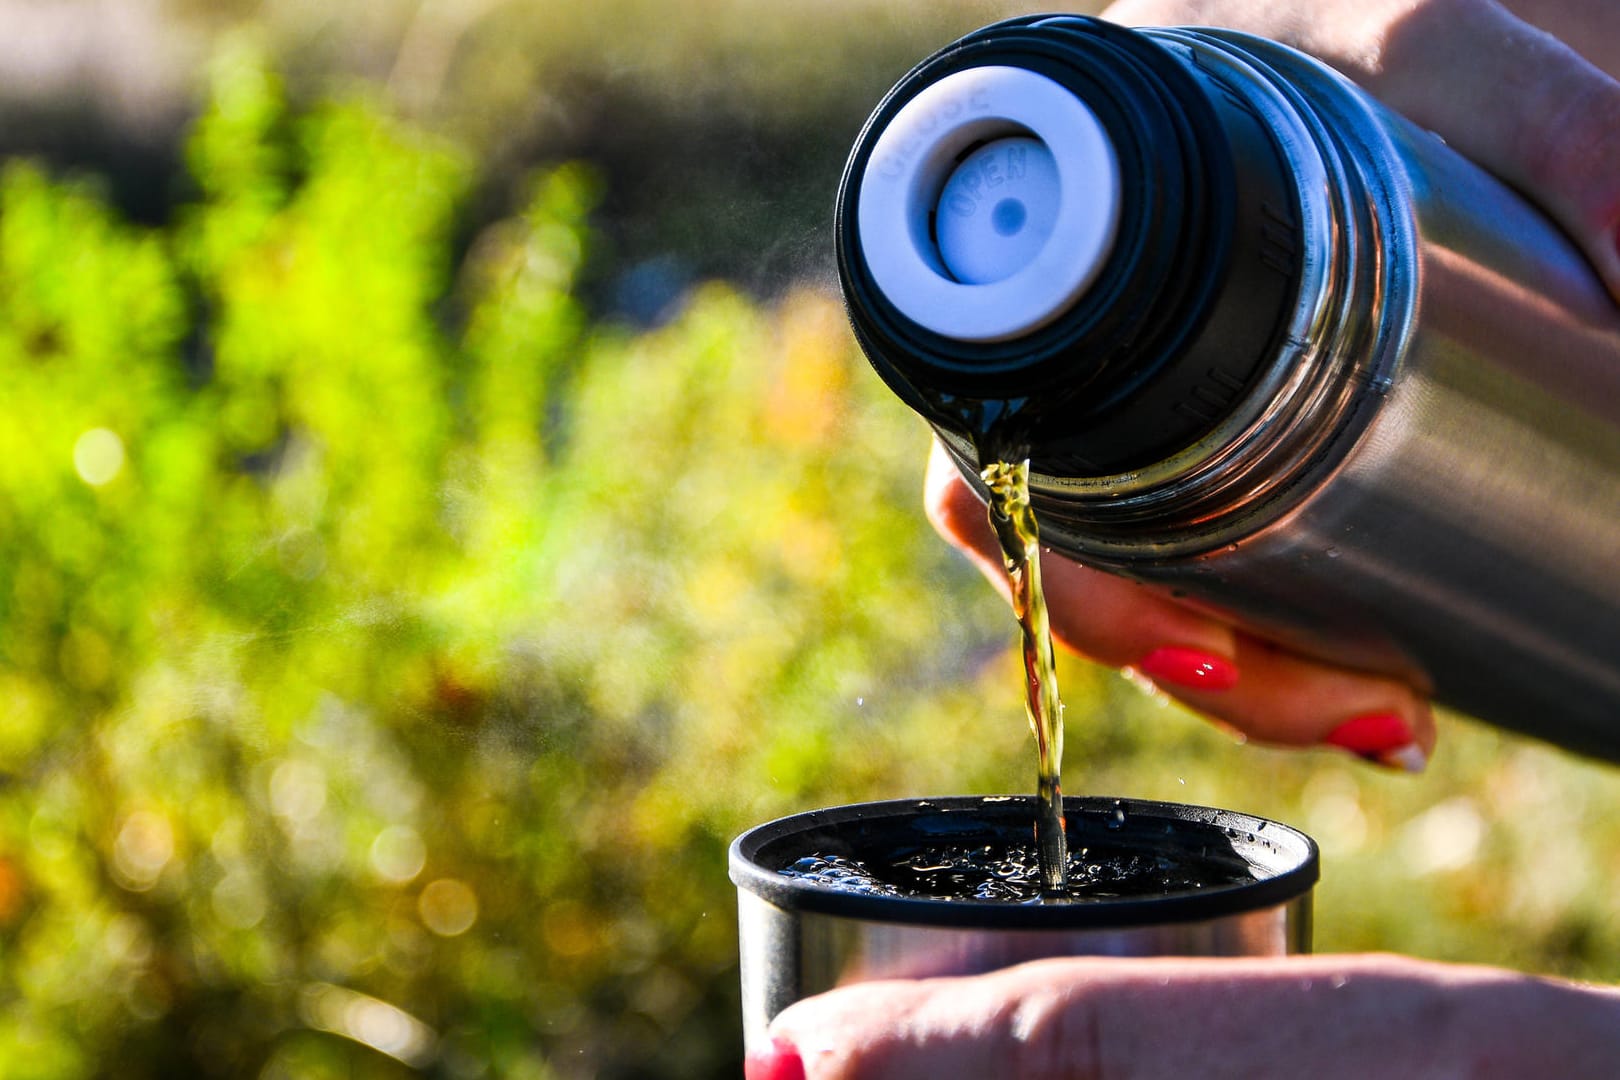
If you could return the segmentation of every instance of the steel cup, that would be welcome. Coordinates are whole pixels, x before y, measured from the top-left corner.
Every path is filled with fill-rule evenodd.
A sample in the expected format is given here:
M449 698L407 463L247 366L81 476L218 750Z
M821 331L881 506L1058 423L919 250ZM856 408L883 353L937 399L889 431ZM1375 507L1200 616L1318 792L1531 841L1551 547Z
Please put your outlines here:
M797 1000L846 984L888 978L982 973L1038 958L1062 956L1265 956L1309 952L1311 939L1311 893L1319 874L1317 846L1308 836L1288 826L1251 815L1193 805L1097 797L1066 798L1065 811L1072 852L1092 848L1166 858L1199 876L1207 866L1210 884L1151 895L1035 903L932 899L867 894L782 874L806 855L834 855L874 864L926 847L1010 846L1030 840L1034 808L1029 796L916 799L841 806L797 814L755 827L732 842L729 871L738 888L744 1035L749 1052L765 1050L767 1025L779 1012Z

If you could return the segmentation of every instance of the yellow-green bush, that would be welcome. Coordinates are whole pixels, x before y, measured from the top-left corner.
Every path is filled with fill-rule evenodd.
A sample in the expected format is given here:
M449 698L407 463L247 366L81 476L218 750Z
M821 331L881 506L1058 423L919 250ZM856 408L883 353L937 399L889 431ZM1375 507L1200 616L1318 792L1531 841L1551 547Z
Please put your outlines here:
M461 151L356 102L288 114L274 77L239 59L220 65L213 102L190 143L198 200L161 231L122 224L91 188L14 163L0 177L0 1072L8 1077L735 1076L735 931L723 849L735 832L768 816L856 798L1028 788L1033 767L1017 692L1011 621L992 594L929 533L915 504L926 434L863 368L832 297L802 289L768 305L711 284L668 327L643 333L592 322L574 295L597 181L579 167L537 174L524 204L462 246L455 241L477 166ZM1336 756L1242 748L1109 673L1069 662L1069 791L1187 799L1275 815L1316 832L1325 843L1319 943L1325 948L1394 948L1603 977L1616 975L1617 789L1610 771L1448 720L1446 749L1426 781L1378 775Z
M890 742L898 725L959 725L918 680L918 658L982 649L974 631L937 635L937 595L918 570L949 565L912 510L920 435L859 372L831 300L799 292L767 311L719 285L701 291L675 325L644 336L588 324L573 294L595 182L575 167L536 176L526 207L478 234L457 266L452 239L471 173L463 154L359 104L327 104L289 118L273 77L239 60L220 65L214 102L190 144L200 198L160 232L121 224L89 188L12 164L0 185L0 703L0 1003L0 1070L7 1075L500 1075L722 1074L735 1063L734 942L723 846L741 824L815 799L906 784L873 759L864 731ZM989 611L993 605L958 574L953 586Z

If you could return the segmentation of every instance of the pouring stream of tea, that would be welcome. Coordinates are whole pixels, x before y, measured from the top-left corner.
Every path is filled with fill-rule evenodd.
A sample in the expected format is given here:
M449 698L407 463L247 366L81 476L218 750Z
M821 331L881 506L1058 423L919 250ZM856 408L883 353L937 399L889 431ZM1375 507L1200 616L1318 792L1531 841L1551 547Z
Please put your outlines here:
M1029 463L1027 459L1017 463L1002 461L986 466L980 475L988 489L989 518L998 538L1010 583L1014 611L1020 625L1028 718L1036 741L1038 758L1036 836L1044 894L1055 897L1067 893L1067 845L1060 779L1063 731L1063 708L1058 691L1048 614L1042 584L1037 524L1029 500Z

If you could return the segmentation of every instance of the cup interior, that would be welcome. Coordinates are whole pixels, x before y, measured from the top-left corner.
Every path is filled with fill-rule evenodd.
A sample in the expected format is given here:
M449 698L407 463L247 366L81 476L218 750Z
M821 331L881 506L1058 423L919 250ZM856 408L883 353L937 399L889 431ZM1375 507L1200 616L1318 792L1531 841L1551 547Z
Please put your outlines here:
M1089 858L1134 860L1137 864L1174 867L1163 887L1136 888L1128 894L1048 903L857 892L782 872L807 856L832 856L875 868L903 864L916 853L953 849L1028 847L1032 834L1035 804L1029 796L937 798L848 805L798 814L756 827L735 840L731 853L731 876L737 885L783 910L813 912L870 920L933 925L1084 928L1115 927L1207 919L1283 904L1310 891L1319 876L1317 847L1306 834L1277 822L1237 812L1184 804L1101 797L1066 797L1065 812L1070 847Z

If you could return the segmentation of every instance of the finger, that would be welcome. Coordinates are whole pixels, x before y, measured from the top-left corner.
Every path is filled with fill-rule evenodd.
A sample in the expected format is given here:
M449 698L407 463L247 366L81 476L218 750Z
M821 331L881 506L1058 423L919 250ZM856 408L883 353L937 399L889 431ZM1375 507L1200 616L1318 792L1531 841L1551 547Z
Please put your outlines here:
M1620 6L1609 0L1502 0L1504 6L1520 18L1565 42L1611 77L1620 77Z
M1403 771L1420 772L1433 754L1438 732L1427 699L1410 685L1395 679L1311 660L1250 634L1238 633L1235 665L1242 676L1229 691L1218 696L1195 688L1177 689L1172 695L1189 706L1231 724L1247 738L1273 745L1338 747L1371 762Z
M771 1026L782 1056L795 1054L807 1080L945 1080L999 1076L1042 1078L1314 1077L1497 1075L1604 1075L1620 1042L1620 1007L1613 992L1591 991L1486 968L1441 965L1385 956L1326 956L1252 960L1068 959L1041 961L980 977L855 985L799 1003L784 1011Z
M1620 85L1563 41L1521 20L1500 5L1479 0L1429 0L1391 28L1367 88L1414 121L1441 134L1453 147L1527 194L1561 224L1583 250L1613 295L1620 296Z
M1437 729L1424 695L1402 681L1307 659L1194 610L1144 586L1045 552L1042 569L1053 638L1068 649L1107 665L1128 669L1171 697L1253 739L1274 745L1334 746L1381 765L1409 771L1421 770L1433 753ZM930 520L946 538L963 549L984 574L1006 594L1007 578L984 507L944 450L936 446L929 464L926 499Z
M1449 144L1527 195L1561 225L1583 251L1611 293L1620 299L1620 83L1568 44L1491 0L1375 0L1323 7L1262 0L1251 3L1186 0L1127 0L1108 9L1106 17L1132 25L1221 25L1261 34L1305 50L1334 66L1398 112L1445 138ZM1620 23L1605 5L1554 0L1522 0L1527 11L1580 42L1604 63L1620 62L1620 40L1599 38Z

